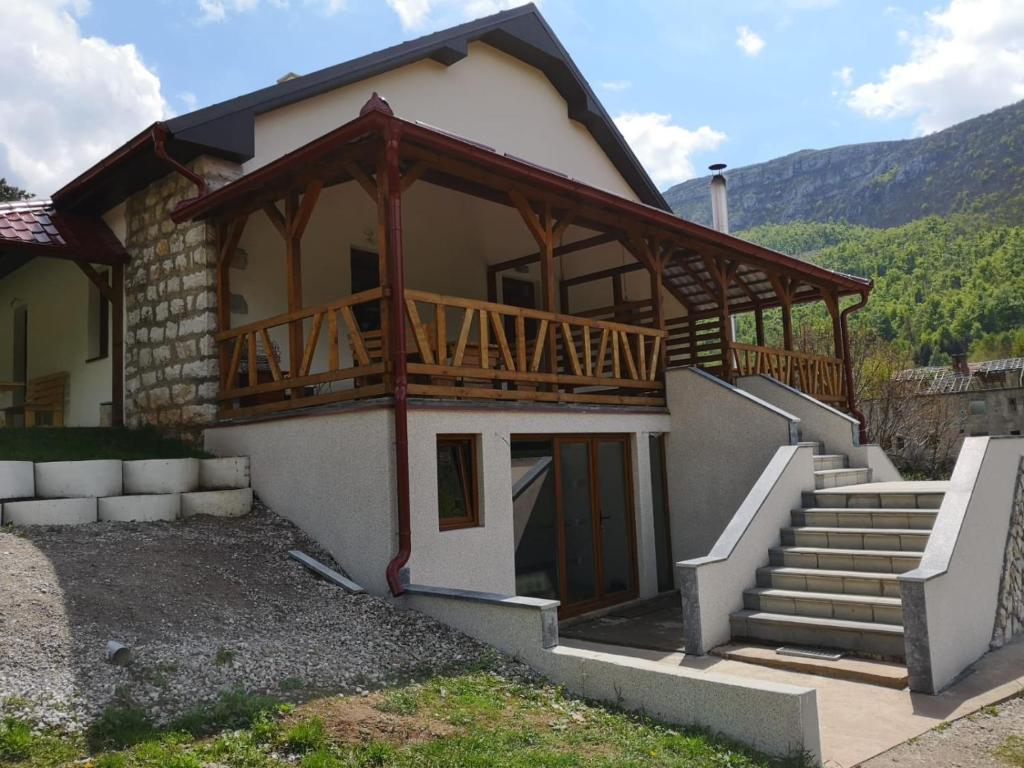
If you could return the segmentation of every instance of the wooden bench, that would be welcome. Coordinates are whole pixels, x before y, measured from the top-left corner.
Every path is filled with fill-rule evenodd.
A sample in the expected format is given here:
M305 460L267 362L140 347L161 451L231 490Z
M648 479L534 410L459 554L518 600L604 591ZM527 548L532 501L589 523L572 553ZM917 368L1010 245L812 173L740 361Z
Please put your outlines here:
M3 409L9 425L11 416L20 415L24 416L24 426L29 427L46 425L51 426L63 426L65 397L69 379L69 372L60 372L28 380L26 386L26 399L24 403ZM39 414L49 414L50 418L40 423Z

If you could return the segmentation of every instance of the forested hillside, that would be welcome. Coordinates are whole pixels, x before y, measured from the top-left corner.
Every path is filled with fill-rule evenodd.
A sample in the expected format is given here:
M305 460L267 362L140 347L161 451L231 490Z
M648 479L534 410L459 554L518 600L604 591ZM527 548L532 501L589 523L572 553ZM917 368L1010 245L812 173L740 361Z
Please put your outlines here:
M993 221L1011 224L1024 222L1024 100L921 138L850 145L821 150L805 150L763 163L728 170L730 223L734 232L765 224L780 224L798 221L843 221L875 227L899 226L923 217L968 212L985 214ZM707 176L682 183L665 192L666 199L679 215L707 226L711 221Z
M847 224L803 222L761 226L738 234L742 237L830 268L872 278L876 284L866 308L851 318L851 327L858 332L881 338L903 346L918 365L941 364L950 361L950 355L965 352L973 359L1024 355L1024 226L999 225L980 215L957 215L945 217L932 216L896 228L878 229ZM821 306L800 308L796 315L797 325L810 325L827 338L828 319ZM777 320L768 329L776 344L781 333Z

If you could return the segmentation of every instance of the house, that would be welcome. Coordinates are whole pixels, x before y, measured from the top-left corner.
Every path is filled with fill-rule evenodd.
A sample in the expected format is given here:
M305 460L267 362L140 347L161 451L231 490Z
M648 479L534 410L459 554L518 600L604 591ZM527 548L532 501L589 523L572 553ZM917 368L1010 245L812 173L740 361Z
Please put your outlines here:
M969 363L962 359L949 366L931 366L908 369L896 372L890 387L879 396L866 401L862 407L877 437L891 443L893 452L901 455L908 466L950 467L966 437L996 435L1021 435L1024 425L1024 358L1005 358Z
M743 602L770 598L754 588L801 493L898 476L881 453L861 443L848 348L847 317L866 303L871 281L828 270L674 216L538 9L529 5L437 33L152 125L42 202L0 208L0 381L68 372L66 424L122 423L153 426L202 439L213 453L251 456L254 488L271 507L308 530L369 591L403 594L413 586L557 602L560 620L682 587L694 649L733 633L776 641L788 631L806 643L806 627ZM820 301L833 317L834 354L823 356L794 351L791 308ZM712 617L697 565L676 564L717 551L728 538L728 594ZM856 627L814 624L844 648L880 632L869 620ZM746 312L755 316L756 344L732 339L732 318ZM764 345L766 312L782 314L783 349ZM875 559L890 574L919 560L882 554ZM903 629L889 624L881 643L902 655ZM943 494L919 489L897 491L927 506Z

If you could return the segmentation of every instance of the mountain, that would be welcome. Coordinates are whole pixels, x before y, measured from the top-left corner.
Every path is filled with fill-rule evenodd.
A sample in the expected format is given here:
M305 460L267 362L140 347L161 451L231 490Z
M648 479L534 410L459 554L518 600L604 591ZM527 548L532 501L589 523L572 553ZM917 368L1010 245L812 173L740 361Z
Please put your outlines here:
M771 161L728 170L730 227L734 232L766 224L781 224L796 221L840 221L877 228L898 226L927 216L960 213L982 213L995 222L1018 223L1024 219L1024 100L930 135L908 140L856 144L821 150L803 150ZM708 176L678 184L663 193L673 210L682 217L709 226L711 222Z

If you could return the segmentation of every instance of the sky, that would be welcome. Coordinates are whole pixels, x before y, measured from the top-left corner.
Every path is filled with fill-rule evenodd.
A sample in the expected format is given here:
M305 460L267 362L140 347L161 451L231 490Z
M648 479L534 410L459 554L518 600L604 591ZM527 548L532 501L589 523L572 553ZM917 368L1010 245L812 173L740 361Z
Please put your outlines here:
M1024 0L541 0L538 6L661 189L702 173L712 161L738 167L804 149L923 135L1024 98ZM519 0L0 0L0 28L6 31L0 61L0 176L43 197L49 194L153 122L266 86L288 72L303 74L473 18L520 4Z

